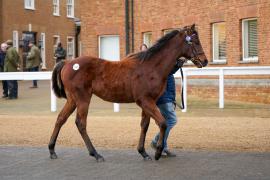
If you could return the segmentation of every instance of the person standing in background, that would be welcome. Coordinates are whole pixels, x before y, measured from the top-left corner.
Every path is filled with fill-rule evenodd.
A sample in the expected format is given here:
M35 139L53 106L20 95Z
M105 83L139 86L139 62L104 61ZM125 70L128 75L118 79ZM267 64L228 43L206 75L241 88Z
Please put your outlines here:
M12 40L9 40L5 43L7 44L7 48L4 65L4 72L17 72L19 68L20 64L20 58L17 51L13 46L13 44ZM18 84L17 80L9 80L7 81L8 87L8 91L9 91L7 100L8 99L17 99L18 97Z
M6 43L2 43L1 45L0 52L0 72L4 72L4 65L6 53L7 45ZM6 80L2 80L3 94L2 98L7 98L8 96L8 85Z
M39 71L39 67L42 61L40 52L39 48L35 45L33 41L30 41L29 43L30 51L27 56L26 58L27 62L26 63L26 68L29 70L27 71L33 72L37 72ZM33 80L33 86L29 88L38 88L37 81L38 80Z
M57 46L57 49L55 51L54 56L56 59L56 63L57 63L65 59L66 59L66 51L62 46L61 42L59 42Z

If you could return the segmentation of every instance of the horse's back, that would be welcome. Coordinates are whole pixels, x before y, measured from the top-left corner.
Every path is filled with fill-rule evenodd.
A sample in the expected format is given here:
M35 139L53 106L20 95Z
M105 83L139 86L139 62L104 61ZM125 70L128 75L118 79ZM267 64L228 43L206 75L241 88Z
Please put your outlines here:
M83 56L66 62L62 72L62 78L67 91L77 93L74 91L80 91L80 93L84 92L88 93L93 93L95 94L104 100L112 102L126 103L135 102L132 94L132 74L137 63L133 61L122 60L124 61L113 62L89 56Z

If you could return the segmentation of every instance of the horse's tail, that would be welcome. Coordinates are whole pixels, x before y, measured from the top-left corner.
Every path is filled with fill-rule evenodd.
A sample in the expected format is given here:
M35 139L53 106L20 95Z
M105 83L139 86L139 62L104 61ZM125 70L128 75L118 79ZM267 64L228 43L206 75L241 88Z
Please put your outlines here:
M66 98L66 94L65 92L63 83L61 77L61 71L63 67L65 64L65 62L64 61L60 61L59 64L58 62L54 68L52 75L52 87L55 94L58 98Z

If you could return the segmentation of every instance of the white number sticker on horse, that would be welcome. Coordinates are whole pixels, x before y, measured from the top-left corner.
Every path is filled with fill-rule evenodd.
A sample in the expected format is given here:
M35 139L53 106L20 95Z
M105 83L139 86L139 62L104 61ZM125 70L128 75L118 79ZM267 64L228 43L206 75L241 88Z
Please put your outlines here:
M78 63L77 63L73 65L73 70L77 71L80 67Z

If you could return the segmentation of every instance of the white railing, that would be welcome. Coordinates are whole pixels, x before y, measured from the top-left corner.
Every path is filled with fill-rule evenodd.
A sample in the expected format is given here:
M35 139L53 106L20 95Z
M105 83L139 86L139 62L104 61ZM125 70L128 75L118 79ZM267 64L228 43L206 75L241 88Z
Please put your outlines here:
M183 92L184 98L183 96L185 107L182 111L185 112L187 111L187 77L190 76L219 76L219 108L224 108L224 75L270 75L270 66L252 66L248 67L219 67L199 68L183 68ZM179 70L175 75L175 77L181 77Z
M183 68L183 85L184 99L185 109L181 110L184 112L188 111L187 110L187 82L188 76L219 76L219 108L224 108L224 75L270 75L270 66L265 66L257 67L252 66L250 67L221 67L199 68ZM52 72L9 72L7 73L0 73L0 80L51 80ZM51 111L54 112L56 111L56 97L54 93L50 87L51 97ZM114 103L114 112L119 112L120 109L119 104ZM175 77L180 78L181 76L179 70L175 75Z
M46 72L14 72L0 73L0 80L51 80L52 72L48 72L50 71ZM51 111L54 112L55 112L57 108L56 101L56 97L53 91L52 90L52 83L50 88L51 94Z

